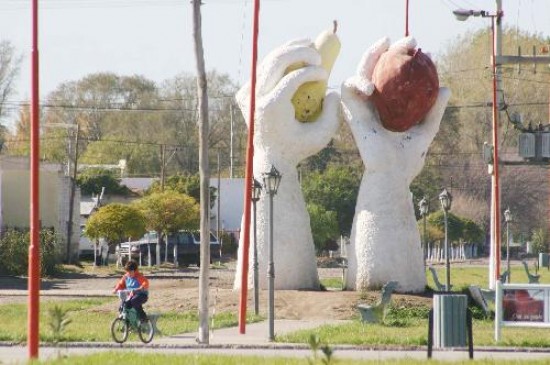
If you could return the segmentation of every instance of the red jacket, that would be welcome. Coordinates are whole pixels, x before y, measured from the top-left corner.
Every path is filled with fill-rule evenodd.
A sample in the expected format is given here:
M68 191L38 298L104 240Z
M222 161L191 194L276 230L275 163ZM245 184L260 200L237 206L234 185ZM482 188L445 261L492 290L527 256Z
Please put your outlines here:
M136 270L134 273L134 277L130 277L128 273L122 276L122 277L119 281L115 287L115 290L130 289L136 290L140 290L146 293L148 293L149 284L149 280L142 274ZM131 280L135 279L139 285L139 287L137 288L128 288L127 283L133 281Z

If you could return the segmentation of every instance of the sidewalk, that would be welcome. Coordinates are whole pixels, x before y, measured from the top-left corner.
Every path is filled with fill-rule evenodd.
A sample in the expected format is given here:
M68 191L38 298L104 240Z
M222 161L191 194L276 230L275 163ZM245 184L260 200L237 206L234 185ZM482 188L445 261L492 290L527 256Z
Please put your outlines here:
M120 345L113 342L99 343L67 343L57 348L49 346L41 346L39 350L39 356L41 360L63 356L92 354L101 351L127 351L147 353L159 352L165 354L200 354L242 356L285 357L309 358L313 355L307 344L275 343L268 341L268 323L266 321L247 325L245 334L240 335L238 327L227 328L211 331L209 345L197 344L197 333L188 333L172 336L155 338L151 344L145 345L138 341L133 341ZM427 359L427 351L425 346L404 349L396 346L387 346L371 347L348 345L333 345L334 357L341 360L350 359L376 360L409 359L423 360ZM474 359L511 360L525 360L546 359L550 362L550 353L545 349L503 348L490 348L474 347ZM276 320L274 326L276 336L303 329L310 329L326 324L339 324L347 321L328 320L323 321L289 320ZM0 364L25 364L28 359L28 350L26 346L11 345L7 343L0 343ZM443 349L433 351L433 358L439 360L468 360L468 354L467 349Z

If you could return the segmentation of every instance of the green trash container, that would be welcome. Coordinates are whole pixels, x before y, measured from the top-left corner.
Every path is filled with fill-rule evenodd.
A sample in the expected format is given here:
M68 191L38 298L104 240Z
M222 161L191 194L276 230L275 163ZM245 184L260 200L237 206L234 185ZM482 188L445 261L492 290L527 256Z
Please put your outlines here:
M545 267L549 267L549 257L548 253L539 253L539 268Z
M467 327L467 309L468 299L466 295L460 294L451 294L443 293L433 295L433 344L435 348L456 347L465 347L467 343L468 328Z

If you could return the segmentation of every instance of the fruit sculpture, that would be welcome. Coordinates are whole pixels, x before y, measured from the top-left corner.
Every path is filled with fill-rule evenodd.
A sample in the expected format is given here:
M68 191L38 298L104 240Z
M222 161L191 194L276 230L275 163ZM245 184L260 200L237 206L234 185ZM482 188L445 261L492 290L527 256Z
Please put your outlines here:
M292 101L295 111L295 116L298 121L305 122L312 122L316 120L321 113L323 103L327 88L327 81L313 81L301 85L294 95ZM336 35L337 27L337 23L335 20L333 29L322 32L314 41L313 46L319 53L321 57L321 65L329 74L339 53L341 46L339 39ZM302 64L300 65L292 65L287 69L287 73L305 66Z
M377 109L383 125L386 129L397 132L404 132L414 125L422 121L437 99L439 88L439 82L436 68L430 58L419 49L414 49L406 51L402 48L396 47L382 54L374 69L372 78L375 88L372 99Z

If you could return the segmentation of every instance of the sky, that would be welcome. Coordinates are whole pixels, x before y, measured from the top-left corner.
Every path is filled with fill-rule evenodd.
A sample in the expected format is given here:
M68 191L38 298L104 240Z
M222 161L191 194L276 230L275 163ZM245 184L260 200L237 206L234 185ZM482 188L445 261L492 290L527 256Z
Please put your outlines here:
M92 73L109 71L121 75L142 75L159 83L183 72L196 73L192 31L192 5L190 0L39 0L40 96L44 97L61 83L78 80ZM261 0L259 28L259 60L275 47L295 38L314 38L322 31L332 27L332 21L336 19L339 23L338 34L343 44L329 81L329 85L335 89L354 72L362 54L372 43L384 36L396 41L405 35L405 0ZM202 28L206 67L229 75L238 84L244 83L250 76L252 45L252 21L254 4L252 0L203 0L202 13ZM496 0L409 0L409 33L417 39L419 48L437 58L460 34L491 26L489 18L473 18L461 23L454 18L452 11L457 8L496 11ZM17 94L9 99L13 101L27 101L30 94L31 0L0 0L0 40L10 40L24 59L16 86ZM550 0L503 0L504 25L550 36Z

